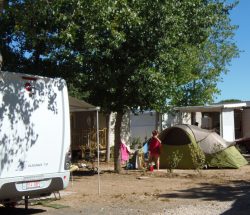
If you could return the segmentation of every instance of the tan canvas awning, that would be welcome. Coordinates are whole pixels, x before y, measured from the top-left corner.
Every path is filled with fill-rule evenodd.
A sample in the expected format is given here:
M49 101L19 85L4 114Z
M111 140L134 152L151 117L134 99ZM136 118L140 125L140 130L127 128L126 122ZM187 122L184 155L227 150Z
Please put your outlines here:
M99 107L97 107L82 100L77 99L73 97L69 96L69 102L70 108L70 112L74 112L89 111L99 110Z
M73 97L69 96L69 100L70 112L75 112L92 111L96 111L96 126L97 148L97 157L98 165L97 163L98 171L98 193L100 196L100 169L99 164L100 160L99 155L100 155L99 142L99 115L98 113L100 109L100 107L97 107L82 100L77 99Z

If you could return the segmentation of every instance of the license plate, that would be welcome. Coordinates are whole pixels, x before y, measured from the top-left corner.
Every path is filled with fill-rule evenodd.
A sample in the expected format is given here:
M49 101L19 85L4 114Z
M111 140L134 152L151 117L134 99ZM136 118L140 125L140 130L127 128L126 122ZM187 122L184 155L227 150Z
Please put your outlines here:
M36 188L40 188L41 186L41 185L40 181L33 181L29 182L23 183L23 189L26 190Z

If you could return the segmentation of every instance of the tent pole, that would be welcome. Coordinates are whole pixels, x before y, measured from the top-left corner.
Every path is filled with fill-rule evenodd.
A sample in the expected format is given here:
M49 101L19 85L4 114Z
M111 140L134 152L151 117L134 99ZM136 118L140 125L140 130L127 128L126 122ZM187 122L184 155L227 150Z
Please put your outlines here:
M99 117L98 110L99 112L99 107L97 107L96 115L96 119L97 123L96 122L97 128L96 127L97 131L97 134L96 132L97 136L97 152L98 156L97 154L98 160L98 195L100 195L100 155L99 150L100 152L99 145Z

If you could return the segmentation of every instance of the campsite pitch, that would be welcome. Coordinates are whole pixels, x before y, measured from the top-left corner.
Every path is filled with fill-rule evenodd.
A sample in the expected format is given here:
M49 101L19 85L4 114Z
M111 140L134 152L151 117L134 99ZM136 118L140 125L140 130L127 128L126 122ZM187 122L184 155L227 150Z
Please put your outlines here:
M221 214L225 215L236 214L250 214L250 165L243 166L239 169L209 169L198 172L191 170L174 170L171 175L165 170L146 172L134 170L125 170L120 174L116 174L112 172L113 165L102 164L101 168L102 170L100 187L102 192L98 196L98 179L97 175L91 175L83 171L75 172L73 176L73 180L65 191L61 192L62 199L55 201L51 200L50 205L60 205L65 207L54 208L43 205L33 205L29 206L32 211L37 214L105 214L173 214L198 215L202 214L207 215L214 215ZM23 205L19 205L16 210L23 210ZM0 208L0 212L2 215L2 208Z

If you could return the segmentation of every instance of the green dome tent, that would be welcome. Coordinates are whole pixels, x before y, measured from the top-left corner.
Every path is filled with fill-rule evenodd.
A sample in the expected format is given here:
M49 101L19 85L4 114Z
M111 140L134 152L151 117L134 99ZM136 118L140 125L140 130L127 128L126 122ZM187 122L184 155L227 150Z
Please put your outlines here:
M227 142L220 136L215 132L200 128L196 126L183 124L181 125L177 125L166 129L160 133L159 137L162 141L162 148L160 158L160 167L163 168L195 169L199 166L201 168L205 166L211 167L222 168L238 168L249 163L247 161L235 147L233 142Z

